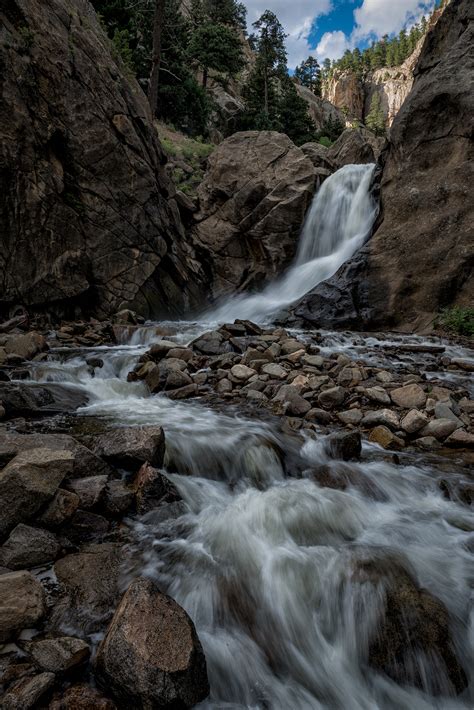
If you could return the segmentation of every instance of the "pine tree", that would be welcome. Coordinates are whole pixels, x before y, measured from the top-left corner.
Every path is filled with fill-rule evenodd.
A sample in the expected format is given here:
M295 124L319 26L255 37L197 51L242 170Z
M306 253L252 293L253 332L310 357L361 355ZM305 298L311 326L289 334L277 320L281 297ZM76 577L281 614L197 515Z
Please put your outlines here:
M306 102L299 94L293 81L287 76L282 82L281 93L278 108L278 118L279 130L287 134L298 146L315 139L316 128L314 123L308 113L308 106Z
M197 27L192 34L188 50L190 57L198 62L202 70L202 86L206 89L209 69L214 70L234 76L244 65L244 60L241 41L233 28L220 24L205 22Z
M385 135L386 131L385 115L382 108L380 96L378 92L375 92L372 97L370 109L365 121L367 128L377 135L380 136Z
M310 56L300 65L295 68L295 76L302 85L310 89L315 95L320 96L321 94L321 68L318 62L314 57Z
M270 100L271 84L276 77L283 78L286 74L286 62L287 58L285 46L285 34L282 26L275 14L267 9L263 14L253 25L256 31L256 39L255 43L257 54L257 58L254 71L262 76L263 82L263 112L268 116L270 112Z

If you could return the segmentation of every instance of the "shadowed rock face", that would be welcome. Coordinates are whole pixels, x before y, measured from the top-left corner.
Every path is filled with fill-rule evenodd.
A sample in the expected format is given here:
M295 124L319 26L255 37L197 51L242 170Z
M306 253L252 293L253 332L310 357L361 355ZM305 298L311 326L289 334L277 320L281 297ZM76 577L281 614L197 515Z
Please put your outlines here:
M300 229L315 187L315 170L311 161L286 135L268 131L249 131L235 134L220 144L209 160L209 168L198 191L200 210L195 217L197 223L193 229L193 239L197 253L209 270L209 279L213 295L243 291L252 286L269 281L289 263L295 253Z
M0 105L0 310L7 311L12 304L22 303L33 309L46 307L74 314L74 309L101 314L113 313L123 302L136 304L143 310L180 310L193 300L187 290L187 274L192 266L191 260L185 267L184 234L172 189L162 169L165 159L149 115L146 100L136 81L125 75L123 66L111 56L111 47L88 0L6 0L1 9L0 78L2 97Z
M472 141L474 120L474 8L469 0L453 0L427 37L417 66L414 86L393 124L388 148L383 155L384 167L381 183L381 214L378 228L369 243L331 279L310 293L296 309L297 315L320 326L360 327L364 328L393 327L408 329L423 329L429 326L439 309L452 303L472 303L474 296L474 280L472 276L474 249L472 186L474 179L474 145Z

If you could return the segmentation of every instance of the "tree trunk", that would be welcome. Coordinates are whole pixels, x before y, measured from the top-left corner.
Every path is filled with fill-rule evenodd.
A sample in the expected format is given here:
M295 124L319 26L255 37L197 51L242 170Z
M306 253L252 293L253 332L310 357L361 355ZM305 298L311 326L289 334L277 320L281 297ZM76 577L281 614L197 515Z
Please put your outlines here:
M166 0L155 0L155 5L153 29L153 40L152 63L148 92L148 98L153 118L157 115L158 101L159 75L161 61L162 41L162 34L165 17L165 8Z
M269 112L268 89L268 74L267 67L265 64L264 75L264 113L268 116Z

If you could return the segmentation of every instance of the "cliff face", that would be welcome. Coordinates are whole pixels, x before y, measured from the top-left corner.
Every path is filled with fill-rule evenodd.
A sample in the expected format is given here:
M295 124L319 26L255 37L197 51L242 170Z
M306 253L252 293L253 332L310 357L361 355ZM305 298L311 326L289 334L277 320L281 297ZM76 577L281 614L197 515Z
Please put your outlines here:
M192 260L184 267L187 249L179 212L163 168L165 159L148 112L147 102L137 83L125 76L122 66L111 56L110 47L88 0L7 0L1 10L0 75L2 99L0 105L0 309L5 312L19 302L34 310L47 307L60 312L111 313L123 304L133 302L167 312L173 305L178 309L194 299L193 288L188 288Z
M370 110L371 102L375 93L379 93L382 109L386 117L387 126L390 127L413 86L416 66L425 40L425 35L419 41L414 51L400 66L381 68L368 73L362 80L349 70L336 72L332 78L323 88L323 97L339 109L346 110L348 117L364 121ZM441 9L432 15L428 29L432 30L445 9Z
M378 229L366 246L333 277L310 294L296 310L297 314L318 325L335 325L344 327L422 329L429 327L439 309L453 303L468 304L474 301L474 248L472 186L474 181L474 7L469 0L453 0L426 39L416 68L414 86L394 121L385 155L381 189L381 213Z

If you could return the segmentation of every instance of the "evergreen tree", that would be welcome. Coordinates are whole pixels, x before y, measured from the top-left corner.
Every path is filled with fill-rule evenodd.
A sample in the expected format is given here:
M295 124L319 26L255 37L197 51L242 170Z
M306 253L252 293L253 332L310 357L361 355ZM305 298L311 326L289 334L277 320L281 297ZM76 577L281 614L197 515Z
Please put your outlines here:
M300 65L295 68L295 76L302 85L310 89L315 95L320 96L321 94L321 68L318 62L314 57L310 56Z
M314 123L308 113L308 106L306 102L299 94L293 81L287 76L282 82L281 94L278 109L278 129L288 135L298 146L315 139L316 128Z
M188 49L190 57L197 61L202 69L202 85L204 89L207 85L208 73L210 69L231 75L235 75L244 65L244 60L241 41L234 29L223 24L205 22L197 27L192 34Z
M368 129L379 136L385 135L386 131L385 115L382 108L380 96L377 91L373 96L371 102L370 110L365 122Z

